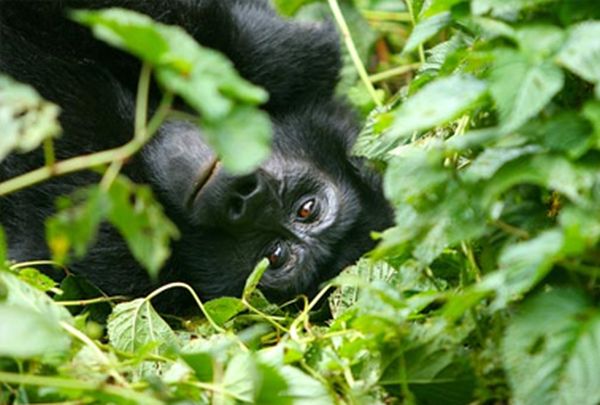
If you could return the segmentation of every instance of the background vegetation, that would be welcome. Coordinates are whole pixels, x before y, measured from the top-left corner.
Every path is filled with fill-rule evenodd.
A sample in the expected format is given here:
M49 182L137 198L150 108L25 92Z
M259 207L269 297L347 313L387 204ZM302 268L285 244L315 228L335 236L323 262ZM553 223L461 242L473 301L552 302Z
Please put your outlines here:
M313 311L315 303L300 299L301 312L270 305L255 288L265 263L256 268L241 299L225 298L198 304L204 316L188 320L158 315L150 300L168 288L188 288L179 284L169 285L145 298L129 301L104 295L70 273L59 286L34 268L44 263L8 263L0 235L0 403L136 403L379 404L555 403L600 404L600 249L600 8L595 0L357 0L346 3L278 0L280 12L302 19L332 19L338 24L348 50L339 93L346 95L367 120L354 153L371 159L384 174L385 192L395 209L397 225L379 236L379 248L321 290L322 295L334 289L328 303L332 320ZM178 235L147 189L118 175L122 160L139 149L170 110L172 94L180 95L199 112L211 143L233 170L248 171L268 152L269 129L265 116L256 108L266 94L240 79L220 55L197 46L183 32L117 11L75 14L76 19L96 30L98 36L144 59L133 141L119 149L78 160L54 162L51 138L59 134L56 107L39 99L34 90L3 77L0 82L0 160L12 151L28 151L43 143L48 166L0 185L0 196L57 174L92 167L105 173L101 183L59 203L62 211L48 222L48 238L56 263L64 263L69 252L81 256L101 220L109 220L123 233L137 258L155 275L168 254L168 241ZM151 70L165 89L165 100L153 118L145 117L145 94Z

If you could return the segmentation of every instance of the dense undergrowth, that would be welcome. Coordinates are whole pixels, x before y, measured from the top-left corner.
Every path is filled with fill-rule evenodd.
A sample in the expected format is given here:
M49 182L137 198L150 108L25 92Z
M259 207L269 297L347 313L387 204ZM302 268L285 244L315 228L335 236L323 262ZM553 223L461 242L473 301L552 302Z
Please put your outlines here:
M594 0L406 0L359 0L349 3L279 0L279 9L295 18L335 20L340 26L348 52L340 90L364 114L366 125L355 148L356 154L370 158L384 174L385 192L395 209L397 225L381 234L378 248L323 289L332 317L313 311L315 303L300 299L301 312L269 304L255 288L265 264L256 268L241 299L224 298L199 305L204 315L190 320L158 315L150 300L167 288L187 288L172 284L146 298L123 302L122 297L108 297L71 274L59 286L34 268L44 263L8 263L0 234L0 403L136 403L379 404L555 403L600 404L600 169L600 9ZM266 96L237 76L218 55L194 45L183 32L115 12L76 14L81 22L96 28L98 36L146 61L140 84L147 82L151 68L166 91L165 106L147 121L143 97L138 100L138 125L132 144L85 162L52 162L52 137L59 134L56 107L40 100L33 90L4 78L0 80L0 158L44 144L49 166L31 175L0 183L0 196L58 173L100 166L106 170L101 184L59 204L64 210L48 222L48 239L56 262L64 262L69 251L81 256L101 220L108 220L122 231L136 257L155 275L168 254L169 239L178 234L143 186L134 185L118 174L121 161L141 147L167 113L172 93L180 95L198 111L212 143L232 170L248 170L268 151L269 130L264 115L254 107ZM164 45L149 49L127 36L131 27ZM186 90L206 87L236 89L225 97L216 91L209 95ZM194 61L204 58L213 62L198 70ZM240 139L250 129L256 137Z

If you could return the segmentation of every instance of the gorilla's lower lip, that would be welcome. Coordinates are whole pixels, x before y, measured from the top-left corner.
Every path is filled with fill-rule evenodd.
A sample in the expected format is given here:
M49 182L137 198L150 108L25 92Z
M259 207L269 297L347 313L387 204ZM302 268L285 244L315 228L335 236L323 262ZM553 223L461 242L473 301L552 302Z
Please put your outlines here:
M201 193L203 189L209 182L212 177L218 173L220 167L220 163L218 159L213 158L202 167L195 182L194 188L192 192L188 201L188 206L191 206Z

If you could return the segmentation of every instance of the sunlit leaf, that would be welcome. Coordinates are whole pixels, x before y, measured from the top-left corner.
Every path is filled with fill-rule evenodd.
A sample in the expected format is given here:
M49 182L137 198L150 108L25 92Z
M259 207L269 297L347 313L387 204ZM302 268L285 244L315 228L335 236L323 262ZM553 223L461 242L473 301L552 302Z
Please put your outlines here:
M58 122L59 107L42 99L38 93L30 86L16 82L4 75L0 75L0 127L2 131L0 135L0 162L13 150L21 152L28 152L36 148L46 139L57 136L62 130Z
M593 405L600 401L600 392L597 386L598 366L600 359L600 314L592 309L580 293L570 290L557 290L541 294L525 303L519 314L509 325L503 343L503 358L514 394L514 400L524 404L549 404L572 403Z
M134 353L138 350L150 344L156 344L155 352L159 354L170 348L177 346L175 334L168 324L160 317L148 300L140 298L135 300L117 305L110 316L107 324L108 334L111 344L117 349L130 353Z
M64 353L70 348L70 339L68 335L56 321L33 309L4 303L0 303L0 348L0 356L7 356L19 359L24 359L52 354Z

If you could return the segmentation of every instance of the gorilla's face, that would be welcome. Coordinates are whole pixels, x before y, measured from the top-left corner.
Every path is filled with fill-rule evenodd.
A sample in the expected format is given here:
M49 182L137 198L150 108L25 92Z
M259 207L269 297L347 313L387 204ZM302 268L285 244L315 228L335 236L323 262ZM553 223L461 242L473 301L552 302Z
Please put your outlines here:
M268 297L278 301L288 299L299 293L315 294L320 282L332 277L374 245L368 233L389 226L390 211L383 199L378 178L357 160L348 157L349 147L356 134L354 121L343 106L333 103L307 108L299 114L274 116L273 121L275 135L272 156L253 173L243 176L231 176L222 166L208 146L201 139L198 130L185 123L170 123L163 128L156 143L148 148L145 157L153 162L154 176L163 187L170 210L178 213L175 218L183 236L176 246L166 274L187 281L205 298L240 294L247 277L262 257L269 259L269 267L259 285Z

